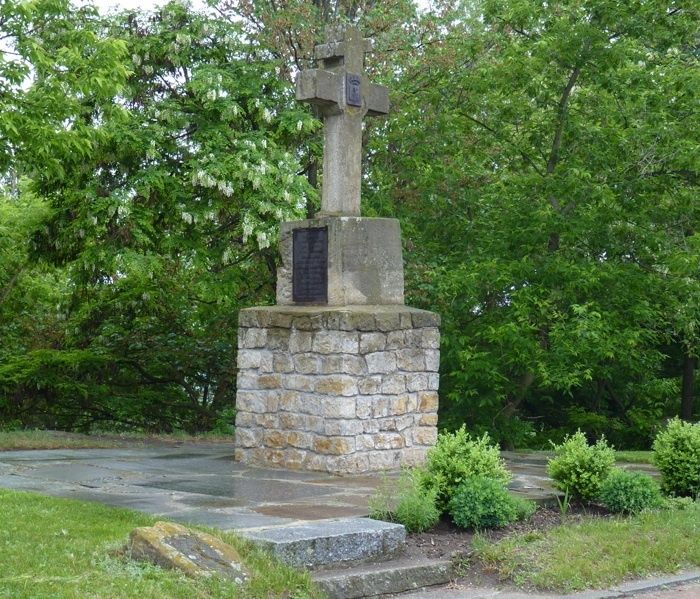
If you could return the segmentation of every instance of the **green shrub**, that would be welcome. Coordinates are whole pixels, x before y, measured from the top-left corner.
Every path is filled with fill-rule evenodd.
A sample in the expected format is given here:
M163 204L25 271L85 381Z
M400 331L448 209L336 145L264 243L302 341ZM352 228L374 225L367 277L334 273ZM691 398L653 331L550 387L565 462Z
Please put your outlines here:
M591 501L597 498L599 493L601 484L608 475L615 461L615 456L613 448L609 446L603 436L595 445L589 446L585 436L580 430L571 436L567 436L561 445L554 445L556 456L547 463L547 472L554 481L554 486L564 492L568 491L572 496L585 501Z
M667 427L656 436L653 445L653 461L662 474L662 490L669 495L693 497L700 495L700 423L692 424L675 418L668 422Z
M696 501L695 501L690 497L677 497L674 496L670 497L662 497L662 509L676 511L680 511L688 509L696 505Z
M469 476L459 486L450 501L448 508L449 513L456 525L462 528L473 528L477 529L502 527L521 518L528 517L534 513L534 504L521 499L517 499L510 495L502 483L496 480L480 476Z
M428 451L425 468L421 475L421 484L426 489L435 491L438 510L445 512L447 505L461 483L470 476L481 476L496 480L504 487L510 480L511 475L501 457L498 445L491 444L490 439L487 433L473 440L463 426L454 433L440 433L435 446Z
M394 515L394 521L404 525L408 532L421 532L430 528L438 522L440 513L436 505L436 489L424 489L420 484L417 470L406 472L399 481L399 496Z
M440 513L436 506L436 490L423 488L420 483L421 475L418 469L404 470L398 480L385 479L382 484L369 501L370 513L371 518L401 523L410 532L421 532L430 528L439 521Z
M602 504L615 513L636 514L645 509L652 509L662 506L662 497L658 484L649 476L645 474L618 469L614 469L603 482L601 486L599 498Z

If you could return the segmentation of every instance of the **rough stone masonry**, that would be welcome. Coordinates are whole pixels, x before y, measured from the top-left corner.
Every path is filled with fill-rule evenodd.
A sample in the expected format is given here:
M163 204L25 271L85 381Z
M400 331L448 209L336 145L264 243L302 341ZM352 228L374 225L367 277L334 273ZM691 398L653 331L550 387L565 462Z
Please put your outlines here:
M370 83L363 71L364 52L371 46L355 27L328 31L326 43L314 49L321 68L302 72L297 81L297 100L318 104L324 117L325 138L322 206L314 219L281 224L280 245L282 264L278 271L277 305L242 309L239 319L236 440L235 459L250 464L341 473L376 471L420 464L437 437L439 346L439 315L404 306L404 283L399 221L395 219L363 218L360 214L361 121L364 116L386 114L389 108L387 89Z

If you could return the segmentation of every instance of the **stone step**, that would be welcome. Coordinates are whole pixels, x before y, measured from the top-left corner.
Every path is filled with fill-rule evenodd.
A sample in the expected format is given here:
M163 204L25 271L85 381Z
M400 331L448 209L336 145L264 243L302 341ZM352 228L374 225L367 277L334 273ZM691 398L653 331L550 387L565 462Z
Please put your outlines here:
M257 545L270 552L283 562L291 566L313 568L329 564L341 564L345 562L354 562L371 559L376 560L389 559L397 554L404 548L406 532L402 525L364 518L344 518L338 519L309 521L303 523L262 528L236 530L237 534L248 539Z
M332 599L355 599L416 590L426 587L448 583L453 578L454 570L450 560L442 559L438 560L421 557L403 557L389 561L371 564L362 564L347 568L312 572L313 581Z

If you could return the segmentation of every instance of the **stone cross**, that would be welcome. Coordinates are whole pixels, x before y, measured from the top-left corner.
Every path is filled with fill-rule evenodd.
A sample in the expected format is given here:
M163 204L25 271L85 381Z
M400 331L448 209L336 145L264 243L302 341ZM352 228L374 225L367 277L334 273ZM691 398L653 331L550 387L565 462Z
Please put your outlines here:
M320 68L301 71L296 82L296 100L314 104L319 107L324 121L324 156L321 212L317 216L343 215L360 216L361 163L362 120L365 115L371 116L384 115L389 112L388 88L370 83L364 71L364 54L372 49L371 40L363 39L358 28L353 26L344 29L330 28L326 31L326 43L315 47L314 58L320 61Z

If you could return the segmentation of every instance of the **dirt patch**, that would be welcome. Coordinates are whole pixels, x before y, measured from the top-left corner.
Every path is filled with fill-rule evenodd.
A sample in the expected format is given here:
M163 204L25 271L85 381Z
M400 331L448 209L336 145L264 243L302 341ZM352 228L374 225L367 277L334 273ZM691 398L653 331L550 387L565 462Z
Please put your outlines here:
M446 517L428 531L421 533L412 533L407 535L407 545L411 551L416 551L430 558L467 557L473 553L472 542L476 531L459 529ZM562 515L559 509L545 506L540 506L530 519L526 521L516 522L506 527L481 531L481 536L494 541L518 534L532 532L543 532L554 527L565 523L570 526L587 518L596 517L606 518L612 516L609 512L600 506L580 505L576 504L571 506L566 516Z

